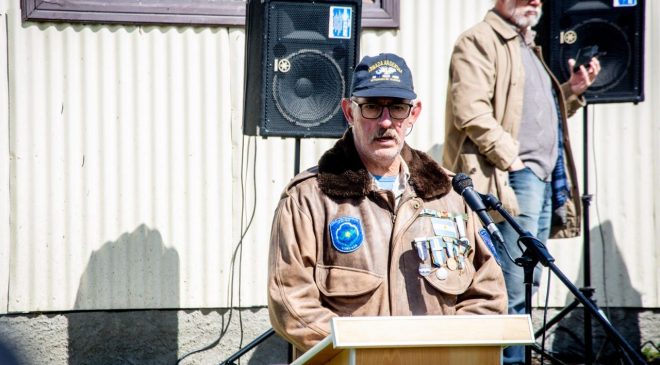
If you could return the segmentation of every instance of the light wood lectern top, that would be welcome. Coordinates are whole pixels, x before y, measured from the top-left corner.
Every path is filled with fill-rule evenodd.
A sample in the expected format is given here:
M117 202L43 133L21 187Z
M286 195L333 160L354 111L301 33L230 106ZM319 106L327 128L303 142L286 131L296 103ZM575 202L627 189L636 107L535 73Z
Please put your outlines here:
M502 348L511 345L526 345L535 343L531 321L529 315L463 315L459 316L415 316L393 317L336 317L332 319L330 335L296 360L291 365L319 365L323 364L334 365L376 365L395 364L418 365L448 364L465 365L498 365L502 363Z

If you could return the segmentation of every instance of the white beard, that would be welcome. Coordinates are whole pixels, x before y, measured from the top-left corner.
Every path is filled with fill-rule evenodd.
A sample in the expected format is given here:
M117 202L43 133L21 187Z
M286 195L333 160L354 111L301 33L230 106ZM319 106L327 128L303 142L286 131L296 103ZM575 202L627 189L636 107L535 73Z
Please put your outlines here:
M511 19L515 25L522 29L528 29L537 25L542 15L542 11L540 7L537 10L536 15L522 15L516 14L514 9Z

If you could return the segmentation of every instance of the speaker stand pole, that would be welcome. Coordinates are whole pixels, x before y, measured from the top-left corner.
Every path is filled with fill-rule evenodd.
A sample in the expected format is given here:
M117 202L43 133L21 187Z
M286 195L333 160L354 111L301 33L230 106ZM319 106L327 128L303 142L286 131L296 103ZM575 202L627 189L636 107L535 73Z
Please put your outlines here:
M589 146L588 103L583 109L583 195L581 196L582 206L583 230L583 286L578 290L583 294L586 299L595 304L593 297L595 290L591 285L590 263L590 207L593 196L589 192L589 181L588 177L589 171L588 162ZM583 322L584 342L584 359L585 365L591 365L593 362L593 350L592 319L588 307L584 306ZM569 305L563 309L544 326L535 332L535 338L540 337L543 333L563 319L567 314L578 306L581 303L576 299Z
M269 337L275 334L274 330L271 328L249 344L242 348L231 356L221 363L221 365L234 365L234 361L264 341ZM301 137L295 137L294 158L294 177L300 172L300 157ZM291 363L293 360L293 346L289 344L287 351L288 363Z
M294 160L294 176L298 175L300 171L300 158L301 142L301 138L299 137L295 137ZM289 344L287 354L288 359L288 363L291 363L293 360L294 353L292 344Z
M295 141L294 162L294 176L296 176L300 171L300 158L301 138L299 137L295 137Z
M583 182L584 186L583 188L582 203L584 227L583 243L583 274L584 276L582 292L588 300L593 302L592 298L594 293L594 289L591 285L591 280L590 269L591 265L590 258L590 208L592 196L589 192L589 181L588 156L589 152L588 145L589 138L588 109L589 103L583 109ZM587 307L583 306L585 351L585 365L591 365L593 360L592 328L591 321L591 316Z

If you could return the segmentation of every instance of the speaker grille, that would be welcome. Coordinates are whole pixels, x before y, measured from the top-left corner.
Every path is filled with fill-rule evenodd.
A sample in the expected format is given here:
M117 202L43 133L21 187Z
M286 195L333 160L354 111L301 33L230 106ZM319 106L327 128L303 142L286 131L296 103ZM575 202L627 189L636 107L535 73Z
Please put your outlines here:
M341 110L341 99L348 96L348 88L359 53L359 38L362 0L248 0L247 15L246 70L243 132L248 135L292 137L304 137L337 138L344 133L348 125Z
M596 94L604 92L618 86L620 82L628 77L631 69L631 60L632 52L629 39L623 30L616 24L600 19L588 20L576 25L572 28L565 31L565 33L573 31L577 36L580 41L572 44L566 44L560 48L560 59L567 60L570 58L575 58L580 48L589 45L599 45L599 52L605 52L599 58L602 70L595 82L591 86L588 92ZM567 63L561 63L560 66L562 70L563 79L568 79L570 74Z
M345 80L341 72L341 68L334 60L318 50L310 49L303 49L286 57L281 61L288 65L288 71L276 73L273 80L273 95L277 108L285 119L297 126L306 127L315 127L325 123L336 115L340 109L340 103L345 87Z
M537 29L540 44L543 48L545 59L555 76L562 82L568 80L570 75L567 63L569 58L575 58L580 48L597 45L599 52L605 52L598 57L601 64L601 71L596 80L584 94L588 103L639 102L644 100L644 24L645 0L637 0L634 4L629 1L629 6L618 6L611 0L552 0L543 3L544 14Z

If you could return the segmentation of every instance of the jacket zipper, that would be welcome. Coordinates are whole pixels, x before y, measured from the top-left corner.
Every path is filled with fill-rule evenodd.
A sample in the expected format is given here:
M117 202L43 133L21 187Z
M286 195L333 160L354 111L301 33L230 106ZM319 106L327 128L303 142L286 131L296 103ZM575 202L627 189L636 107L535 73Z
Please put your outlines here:
M409 221L404 223L396 236L394 236L396 224L395 224L397 213L391 212L393 221L392 226L392 233L390 245L390 249L388 263L388 272L387 276L389 291L388 297L390 314L393 315L395 312L393 297L391 290L392 290L392 277L390 273L392 269L391 265L392 263L392 255L395 249L395 246L401 238L403 234L414 222L417 219L419 212L415 212L412 217ZM408 197L402 196L401 200L397 206L397 210L401 208L404 204L413 199L414 197L409 195ZM421 205L416 210L420 209L423 204L419 204ZM402 199L407 198L404 200Z

